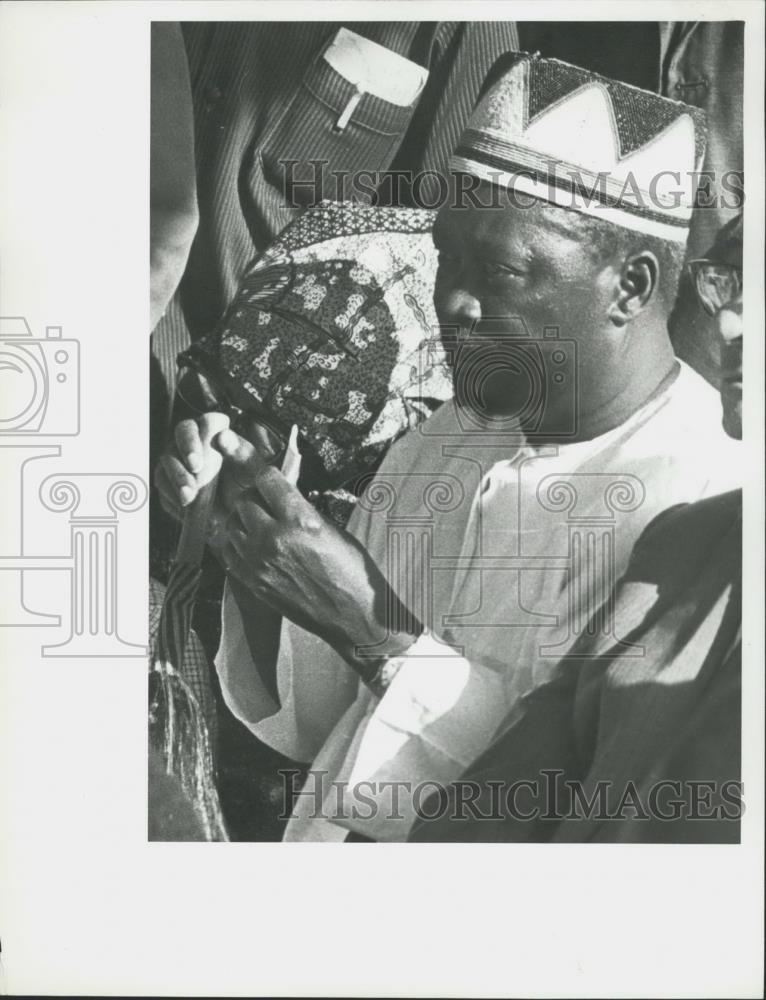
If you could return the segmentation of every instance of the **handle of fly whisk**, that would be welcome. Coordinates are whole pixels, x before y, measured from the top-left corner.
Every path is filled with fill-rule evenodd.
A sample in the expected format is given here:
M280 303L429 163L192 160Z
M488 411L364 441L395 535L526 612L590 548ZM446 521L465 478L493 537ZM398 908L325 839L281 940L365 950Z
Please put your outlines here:
M201 487L192 503L186 509L176 553L175 560L188 566L199 566L202 561L209 529L210 519L217 489L218 476Z

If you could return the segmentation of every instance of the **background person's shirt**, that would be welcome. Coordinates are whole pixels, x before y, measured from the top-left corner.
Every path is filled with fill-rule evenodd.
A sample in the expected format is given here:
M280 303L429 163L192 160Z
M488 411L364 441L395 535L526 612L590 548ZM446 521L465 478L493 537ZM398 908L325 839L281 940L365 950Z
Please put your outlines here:
M294 193L304 202L291 208L285 196L285 160L297 160L300 179L317 176L325 198L350 197L349 184L337 186L333 172L383 174L389 170L446 174L447 162L467 121L488 70L501 54L519 48L515 22L191 22L182 24L188 53L194 109L194 131L200 223L181 288L155 333L154 348L172 393L176 354L192 340L212 329L233 297L246 266L291 221L312 193L305 185ZM408 108L367 94L342 132L336 128L350 86L321 57L341 26L428 70L424 88ZM378 203L412 205L411 185L393 186L384 181ZM438 181L426 176L415 194L429 203L438 195ZM357 200L370 200L376 184L368 180L353 187ZM311 161L320 162L318 175L305 167Z

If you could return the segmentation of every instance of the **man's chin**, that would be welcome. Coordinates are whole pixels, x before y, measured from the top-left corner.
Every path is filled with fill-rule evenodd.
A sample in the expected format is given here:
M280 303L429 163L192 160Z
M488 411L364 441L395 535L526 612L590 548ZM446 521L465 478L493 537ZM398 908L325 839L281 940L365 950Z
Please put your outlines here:
M485 420L518 422L518 414L524 405L516 406L510 404L507 397L494 398L491 394L470 394L469 398L455 392L455 403L464 410L468 411L478 418Z
M507 371L500 365L493 373L492 368L497 361L491 358L486 364L478 351L469 356L473 364L459 364L453 370L453 382L455 398L459 406L474 412L477 416L488 419L510 419L525 412L535 397L535 387L528 378L514 370Z

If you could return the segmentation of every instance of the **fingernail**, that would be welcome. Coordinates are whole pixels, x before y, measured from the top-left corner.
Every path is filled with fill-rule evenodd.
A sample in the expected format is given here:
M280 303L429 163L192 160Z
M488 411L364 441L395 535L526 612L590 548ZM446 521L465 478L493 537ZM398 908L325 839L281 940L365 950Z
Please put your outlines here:
M298 426L293 424L290 434L282 464L282 473L292 485L296 485L299 477L301 462L301 456L297 445L298 435Z
M194 499L195 493L192 487L188 486L183 486L180 490L180 499L183 506L188 505Z
M236 434L230 430L225 430L220 433L217 439L220 450L222 450L228 453L233 452L236 448L238 444L238 439Z
M196 473L201 472L203 465L202 457L196 452L189 452L186 457L186 462L187 466L191 472Z

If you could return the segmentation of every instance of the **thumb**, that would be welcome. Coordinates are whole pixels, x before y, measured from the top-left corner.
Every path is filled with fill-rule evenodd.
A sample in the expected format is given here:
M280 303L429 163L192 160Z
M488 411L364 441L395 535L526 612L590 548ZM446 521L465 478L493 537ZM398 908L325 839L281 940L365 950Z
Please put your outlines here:
M214 441L214 445L229 465L235 481L242 487L247 487L255 485L259 471L264 468L265 463L251 443L233 431L229 429L220 433Z
M223 413L217 412L211 412L203 415L199 421L199 432L201 441L205 445L209 445L215 437L218 434L229 428L229 417Z

